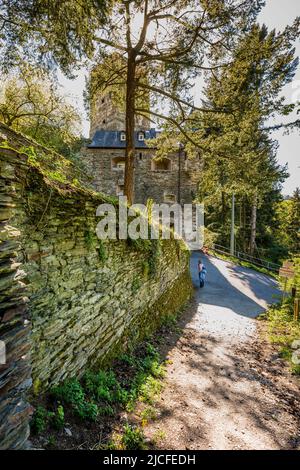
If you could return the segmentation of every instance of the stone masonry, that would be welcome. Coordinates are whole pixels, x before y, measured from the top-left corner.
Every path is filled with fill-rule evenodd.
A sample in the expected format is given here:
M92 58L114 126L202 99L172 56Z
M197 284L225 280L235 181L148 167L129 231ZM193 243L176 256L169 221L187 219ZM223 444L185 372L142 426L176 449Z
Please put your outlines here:
M136 144L135 167L135 202L145 204L149 198L158 203L192 203L196 195L197 185L193 176L199 171L200 159L187 159L186 154L183 149L178 148L177 152L171 152L158 162L156 158L156 149L150 138L160 134L154 129L150 129L150 120L138 116L136 120ZM91 143L82 150L82 158L93 178L93 183L96 190L112 195L123 195L124 184L125 154L125 115L112 101L110 93L97 93L91 104L90 125L90 135Z
M145 334L154 330L166 315L173 314L181 308L191 294L191 283L189 275L189 255L182 243L176 240L148 241L137 244L128 240L99 241L95 234L97 222L96 209L100 203L115 201L82 186L79 176L75 178L71 168L68 174L63 173L70 163L25 139L4 126L0 127L0 340L5 343L7 355L5 364L0 365L0 449L19 449L25 446L29 431L28 423L32 411L27 398L28 391L37 394L67 378L80 375L89 367L96 367L107 364L120 351L142 339Z

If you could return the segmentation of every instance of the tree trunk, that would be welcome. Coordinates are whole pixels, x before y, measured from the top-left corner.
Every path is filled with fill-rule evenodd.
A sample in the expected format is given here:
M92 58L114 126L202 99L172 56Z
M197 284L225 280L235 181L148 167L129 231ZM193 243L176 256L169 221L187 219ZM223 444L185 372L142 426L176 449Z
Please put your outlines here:
M222 208L222 222L223 230L224 230L226 223L227 207L226 202L226 198L225 193L223 190L221 194Z
M257 212L257 196L254 197L252 208L251 211L250 232L250 236L249 251L250 255L254 256L254 252L256 243L256 232Z
M127 198L129 205L132 205L134 201L134 179L135 157L135 141L134 137L135 119L135 100L136 78L135 79L136 71L136 65L134 52L128 55L126 95L126 141L125 164L125 170L124 193Z

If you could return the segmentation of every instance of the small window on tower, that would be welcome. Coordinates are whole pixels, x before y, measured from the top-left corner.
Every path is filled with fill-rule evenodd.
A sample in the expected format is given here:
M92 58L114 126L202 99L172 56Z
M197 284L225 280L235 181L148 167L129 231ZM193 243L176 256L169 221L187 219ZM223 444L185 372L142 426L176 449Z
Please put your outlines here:
M139 160L142 160L143 158L143 154L141 153L139 153Z
M170 159L169 158L165 158L157 159L153 158L151 164L151 170L154 171L171 171L172 169L172 164Z
M102 103L105 103L105 98L102 98Z
M138 132L138 141L144 141L145 139L145 137L144 132Z
M122 141L126 141L126 133L125 132L121 132L120 135L120 140Z
M125 169L125 158L123 157L116 157L112 159L112 169L115 170L120 170Z
M103 124L107 123L106 122L105 118L103 121Z
M171 204L176 202L176 198L175 194L170 193L166 193L165 191L164 196L164 201L165 203L169 203Z

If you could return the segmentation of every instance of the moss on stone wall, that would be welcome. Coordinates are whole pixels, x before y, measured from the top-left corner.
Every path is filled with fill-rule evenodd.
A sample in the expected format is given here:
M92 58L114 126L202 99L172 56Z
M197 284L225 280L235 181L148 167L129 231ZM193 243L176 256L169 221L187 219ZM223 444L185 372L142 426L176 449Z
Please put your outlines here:
M165 316L176 313L190 296L191 288L188 266L188 252L178 240L146 241L99 241L95 234L97 222L96 209L101 202L117 202L82 186L50 177L39 163L39 147L35 148L34 163L27 152L17 153L10 141L15 134L7 131L9 144L0 150L0 333L8 345L8 362L0 373L0 441L3 448L22 448L28 434L28 418L30 410L24 399L24 393L32 381L35 394L69 377L81 375L87 367L106 363L120 350L138 341L157 327ZM26 353L31 348L31 369ZM0 127L2 135L6 130Z

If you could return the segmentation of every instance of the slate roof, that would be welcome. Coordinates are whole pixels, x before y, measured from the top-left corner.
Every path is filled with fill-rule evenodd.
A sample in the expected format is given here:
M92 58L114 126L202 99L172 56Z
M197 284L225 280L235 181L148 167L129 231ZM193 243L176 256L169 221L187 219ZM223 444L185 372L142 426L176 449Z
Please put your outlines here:
M122 132L113 130L106 130L102 129L96 131L92 140L91 144L88 145L88 148L116 148L121 149L126 147L126 141L121 141L120 136ZM158 133L155 129L151 129L144 132L145 136L145 141L138 141L138 133L142 131L135 131L135 145L136 149L149 148L153 148L150 141L148 145L147 145L146 141L157 137Z

